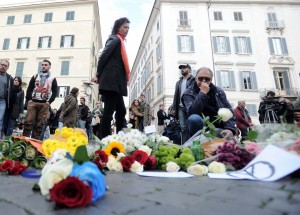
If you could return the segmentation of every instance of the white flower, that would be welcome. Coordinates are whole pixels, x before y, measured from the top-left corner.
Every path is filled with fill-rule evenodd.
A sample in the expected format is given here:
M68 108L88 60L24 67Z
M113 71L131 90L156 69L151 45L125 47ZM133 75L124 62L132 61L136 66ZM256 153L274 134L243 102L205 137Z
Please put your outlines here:
M225 122L227 121L234 116L233 115L232 113L229 109L225 108L220 108L218 112L218 115L223 119L221 120Z
M149 146L143 145L139 147L139 150L146 152L148 156L151 154L152 150Z
M142 166L139 162L135 161L132 165L130 169L131 172L143 172L143 164Z
M189 174L198 175L202 176L207 174L208 172L208 168L204 165L197 164L195 165L189 166L187 170L187 171Z
M42 175L40 179L38 184L39 184L42 195L46 195L49 194L49 190L52 189L55 184L68 177L71 172L73 167L73 163L70 159L64 158L50 165L45 166L42 172Z
M117 157L116 159L118 162L121 158L125 157L125 154L123 153L117 153Z
M164 136L159 136L158 141L159 142L161 142L166 143L170 141L168 137Z
M127 128L132 128L134 126L130 123L128 123L127 126Z
M224 164L219 162L214 161L212 162L208 165L208 168L209 172L214 173L222 173L226 172L226 168Z
M167 162L166 165L166 171L169 172L178 172L180 168L177 164L178 163L173 162L169 161L171 162Z
M113 156L109 156L108 158L108 162L106 164L107 168L112 171L114 170L114 164L116 161L116 160Z
M117 172L123 172L123 168L122 164L118 161L115 161L114 163L113 170Z

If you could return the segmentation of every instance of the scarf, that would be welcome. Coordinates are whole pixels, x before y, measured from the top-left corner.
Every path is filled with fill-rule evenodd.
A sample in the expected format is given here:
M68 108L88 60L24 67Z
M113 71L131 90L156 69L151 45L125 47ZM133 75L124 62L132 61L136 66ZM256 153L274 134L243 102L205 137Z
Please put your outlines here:
M45 73L44 74L41 70L38 75L39 75L40 79L39 87L40 86L45 87L46 81L51 75L49 71Z
M126 51L124 42L125 38L122 34L118 32L117 35L120 39L121 43L121 54L123 63L125 68L126 74L126 78L127 84L130 78L130 69L128 61L128 57Z

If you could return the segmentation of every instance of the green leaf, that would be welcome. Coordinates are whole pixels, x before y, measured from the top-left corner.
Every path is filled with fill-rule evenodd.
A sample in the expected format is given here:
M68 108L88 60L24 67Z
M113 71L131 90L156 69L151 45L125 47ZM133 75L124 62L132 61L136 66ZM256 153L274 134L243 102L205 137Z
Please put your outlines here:
M217 135L217 131L214 129L213 128L210 132L210 133L212 137L216 137Z
M231 165L225 165L226 171L235 171L236 169Z
M81 164L85 162L89 161L89 157L87 151L87 149L85 145L80 145L82 146L78 146L75 152L74 159L74 161L78 163L79 164Z
M258 136L258 132L256 131L251 130L251 131L248 132L246 138L244 139L252 141L256 141L256 140Z
M207 122L206 122L208 127L211 129L215 129L215 125L213 124L209 121Z

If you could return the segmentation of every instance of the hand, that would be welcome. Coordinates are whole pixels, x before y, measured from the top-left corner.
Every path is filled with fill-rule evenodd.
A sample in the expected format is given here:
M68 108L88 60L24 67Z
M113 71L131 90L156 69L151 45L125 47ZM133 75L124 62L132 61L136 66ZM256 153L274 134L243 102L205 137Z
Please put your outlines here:
M47 100L46 105L47 103L49 107L50 105L50 104Z
M210 88L208 83L204 82L202 82L199 88L201 90L199 91L205 94L207 94L209 92Z
M98 84L98 78L97 77L93 77L91 81L97 84Z
M222 131L221 130L221 135L225 135L224 138L226 139L230 139L233 135L232 131L227 129L226 129Z

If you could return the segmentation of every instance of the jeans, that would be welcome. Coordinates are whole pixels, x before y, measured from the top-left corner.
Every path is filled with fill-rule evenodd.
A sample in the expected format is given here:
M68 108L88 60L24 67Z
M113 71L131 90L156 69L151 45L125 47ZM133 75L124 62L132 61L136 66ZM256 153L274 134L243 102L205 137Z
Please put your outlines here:
M7 128L3 130L7 130L5 132L5 136L10 136L14 133L13 132L15 125L16 119L13 118L9 115L7 119Z
M2 136L2 128L4 117L5 112L6 108L6 101L4 99L0 99L0 139Z
M86 121L84 120L79 119L78 122L78 127L84 130L86 129L86 125L85 127L86 124Z
M185 107L179 107L178 112L179 123L181 130L182 140L182 144L184 144L187 140L187 133L186 129L188 116L187 118L187 112Z
M191 137L197 132L202 129L205 124L204 119L200 116L196 114L192 114L194 115L189 116L187 120L187 125L188 135L189 139Z

